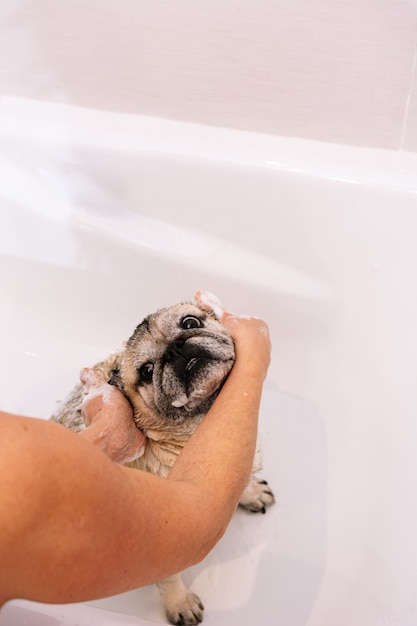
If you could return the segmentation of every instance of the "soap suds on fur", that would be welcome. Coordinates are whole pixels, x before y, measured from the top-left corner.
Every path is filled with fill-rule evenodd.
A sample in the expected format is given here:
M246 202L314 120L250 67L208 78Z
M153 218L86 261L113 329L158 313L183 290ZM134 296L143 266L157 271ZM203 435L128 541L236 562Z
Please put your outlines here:
M195 296L195 299L198 305L205 309L210 309L214 314L216 318L220 321L224 315L225 309L220 301L217 296L210 292L202 290L198 290Z
M87 391L84 391L83 396L83 402L86 402L100 396L102 397L104 403L111 404L112 388L106 383L102 384L104 385L99 386L95 386L89 387Z
M83 384L83 402L86 402L99 396L102 396L103 402L108 403L110 402L113 389L104 380L100 380L100 375L95 370L88 368L83 368L80 373L80 378Z

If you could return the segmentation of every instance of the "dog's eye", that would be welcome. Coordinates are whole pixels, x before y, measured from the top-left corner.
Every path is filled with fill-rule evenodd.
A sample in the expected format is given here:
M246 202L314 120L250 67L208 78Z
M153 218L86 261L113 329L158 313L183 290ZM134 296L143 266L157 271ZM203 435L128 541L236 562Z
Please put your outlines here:
M202 323L200 319L194 316L187 316L182 319L181 324L181 325L184 330L188 330L197 328L201 328L203 324Z
M152 380L153 376L154 364L149 362L143 365L139 368L139 375L140 379L139 382L146 383L150 383Z

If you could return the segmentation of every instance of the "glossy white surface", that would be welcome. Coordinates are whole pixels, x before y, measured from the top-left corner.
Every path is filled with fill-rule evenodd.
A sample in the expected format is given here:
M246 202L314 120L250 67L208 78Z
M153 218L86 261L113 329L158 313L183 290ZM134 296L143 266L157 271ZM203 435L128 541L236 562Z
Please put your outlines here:
M381 148L417 150L416 62L417 28L417 0L296 0L258 0L254 3L235 0L178 0L174 2L147 0L74 0L70 2L46 2L42 0L2 0L0 8L0 53L8 61L0 65L0 95L13 95L126 113L148 115L250 131Z
M79 369L117 348L144 315L158 306L190 297L199 286L216 293L232 310L264 317L269 322L275 352L263 402L261 421L265 472L277 495L277 504L262 518L238 512L227 533L206 561L188 572L187 577L206 604L206 625L281 624L288 626L416 626L417 514L416 398L417 306L417 159L414 155L341 147L78 109L4 98L0 106L0 276L1 408L46 417L76 379ZM60 625L164 622L156 589L152 588L97 602L95 606L51 607L12 602L0 615L0 626L27 624Z

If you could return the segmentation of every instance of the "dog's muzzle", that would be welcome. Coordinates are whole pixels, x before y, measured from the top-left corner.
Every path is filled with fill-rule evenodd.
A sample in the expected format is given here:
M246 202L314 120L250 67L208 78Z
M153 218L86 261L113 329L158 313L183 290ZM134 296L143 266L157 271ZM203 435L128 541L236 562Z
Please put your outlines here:
M195 376L198 371L203 368L206 363L214 359L213 355L207 350L186 340L177 340L169 346L165 352L163 359L164 365L168 364L178 380L183 381L186 387L190 377Z
M183 408L188 411L193 410L217 391L231 368L232 361L226 357L224 362L219 353L216 354L215 346L211 349L192 338L183 339L179 338L169 345L164 354L162 361L164 373L163 377L164 381L163 388L170 405L176 408ZM210 341L211 337L206 339Z

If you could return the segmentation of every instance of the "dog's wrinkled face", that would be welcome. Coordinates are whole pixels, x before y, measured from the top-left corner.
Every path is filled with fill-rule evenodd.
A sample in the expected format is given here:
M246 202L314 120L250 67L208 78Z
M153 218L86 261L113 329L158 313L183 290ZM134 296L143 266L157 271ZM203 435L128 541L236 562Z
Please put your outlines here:
M187 422L206 413L231 369L234 361L234 346L228 331L210 314L191 304L179 304L158 311L148 316L135 330L120 357L119 366L116 371L113 382L120 386L133 405L138 426L144 428L160 428L171 430L170 426L177 428L179 424Z

